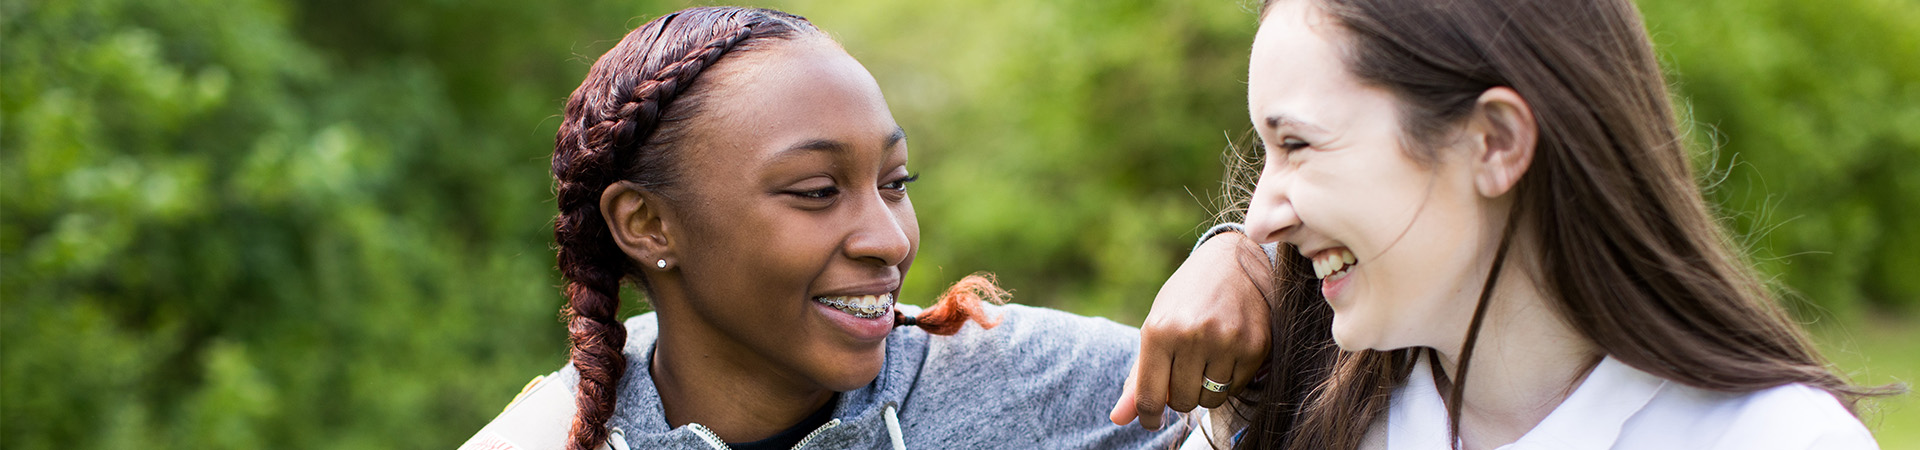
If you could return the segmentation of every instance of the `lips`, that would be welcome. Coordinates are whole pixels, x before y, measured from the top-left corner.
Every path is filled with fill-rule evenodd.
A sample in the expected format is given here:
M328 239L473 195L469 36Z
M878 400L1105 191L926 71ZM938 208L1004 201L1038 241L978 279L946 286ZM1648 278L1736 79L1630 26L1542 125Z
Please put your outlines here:
M879 288L849 290L847 294L818 296L812 298L812 302L821 318L846 335L853 343L864 346L876 344L886 338L895 325L893 314L896 296L892 290L883 291ZM875 291L887 292L879 294L854 294Z
M875 295L841 296L830 296L814 297L813 300L837 310L862 319L878 318L892 311L895 303L895 297L890 293Z

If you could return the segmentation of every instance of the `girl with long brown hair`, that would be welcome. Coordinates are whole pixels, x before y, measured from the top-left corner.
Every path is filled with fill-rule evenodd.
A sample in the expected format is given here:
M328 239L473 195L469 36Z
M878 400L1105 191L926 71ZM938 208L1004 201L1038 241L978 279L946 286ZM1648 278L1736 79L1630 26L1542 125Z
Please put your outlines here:
M570 365L536 383L462 448L717 448L1166 448L1181 436L1105 424L1099 413L1115 396L1138 339L1136 330L1106 320L1017 305L982 305L1007 296L983 276L963 279L925 311L895 302L918 247L919 229L908 191L906 133L893 119L873 77L824 33L801 17L762 8L691 8L648 21L599 58L567 103L551 160L559 212L554 224L559 267L567 281L566 323L572 342ZM641 289L655 312L622 321L617 317L624 282Z
M1888 391L1853 386L1831 368L1731 244L1699 190L1659 65L1637 10L1629 0L1273 0L1264 4L1250 62L1248 106L1265 158L1246 216L1245 232L1254 242L1282 242L1269 324L1272 350L1260 379L1215 415L1222 426L1188 445L1264 449L1561 449L1866 449L1878 447L1851 410L1859 397ZM1139 398L1138 406L1157 410L1160 398ZM1157 336L1150 318L1144 348Z

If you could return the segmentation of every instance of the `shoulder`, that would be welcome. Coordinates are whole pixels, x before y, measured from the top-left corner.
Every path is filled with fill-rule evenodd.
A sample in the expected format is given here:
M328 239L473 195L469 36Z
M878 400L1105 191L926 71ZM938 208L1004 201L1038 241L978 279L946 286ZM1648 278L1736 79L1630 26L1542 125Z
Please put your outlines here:
M999 324L989 330L971 323L953 336L935 336L930 339L925 366L933 375L962 373L1014 377L1033 382L1043 381L1093 385L1118 384L1138 351L1139 330L1102 318L1080 316L1052 309L1011 304L987 308L987 314L999 317Z
M1739 406L1727 409L1733 416L1727 435L1730 441L1738 438L1741 442L1732 446L1721 445L1725 448L1877 449L1878 445L1864 425L1828 391L1797 383L1780 386L1743 395L1735 403Z
M579 376L570 363L553 373L534 378L507 405L500 414L461 446L461 450L510 450L562 449L576 411L574 390ZM652 312L628 318L624 323L629 332L624 351L630 365L620 387L620 411L632 415L632 410L645 409L644 399L637 400L633 397L651 392L634 392L633 386L638 378L645 378L646 355L657 338L657 318ZM641 379L647 388L651 387L651 379Z
M1672 442L1677 439L1693 442L1692 448L1737 449L1877 449L1878 445L1864 425L1831 394L1824 390L1803 384L1788 384L1746 393L1716 392L1670 383L1629 425L1631 435Z
M574 416L572 382L574 378L567 370L543 376L535 377L506 407L497 417L458 448L462 450L538 450L563 448L568 431Z
M935 338L935 344L949 352L1030 355L1068 354L1086 357L1117 357L1129 360L1137 350L1139 330L1103 318L1081 316L1053 309L1012 304L1001 306L988 306L985 312L998 318L1000 323L992 329L982 329L976 324L969 323L962 331L952 336Z
M926 357L901 417L913 417L917 423L905 425L929 436L949 436L948 444L956 447L997 446L1012 442L1025 442L1041 448L1171 448L1183 434L1173 426L1157 432L1112 425L1105 416L1117 401L1138 346L1138 330L1105 319L1079 316L1051 309L1016 305L989 307L987 313L999 316L1000 324L988 330L971 323L954 335L929 337ZM976 424L997 423L987 432Z

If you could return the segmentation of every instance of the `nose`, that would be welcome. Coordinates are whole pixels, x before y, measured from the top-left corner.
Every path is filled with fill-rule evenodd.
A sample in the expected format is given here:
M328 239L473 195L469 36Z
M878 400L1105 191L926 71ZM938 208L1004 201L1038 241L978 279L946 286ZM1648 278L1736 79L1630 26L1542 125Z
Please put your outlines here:
M1250 202L1245 221L1245 226L1250 237L1262 244L1282 241L1299 225L1300 221L1284 189L1284 180L1263 174L1256 187Z
M913 243L907 232L907 228L918 225L904 222L916 220L910 210L897 214L877 192L860 200L853 222L854 226L844 245L844 250L850 258L878 263L883 266L896 266L903 263L912 251ZM903 204L902 208L911 208Z

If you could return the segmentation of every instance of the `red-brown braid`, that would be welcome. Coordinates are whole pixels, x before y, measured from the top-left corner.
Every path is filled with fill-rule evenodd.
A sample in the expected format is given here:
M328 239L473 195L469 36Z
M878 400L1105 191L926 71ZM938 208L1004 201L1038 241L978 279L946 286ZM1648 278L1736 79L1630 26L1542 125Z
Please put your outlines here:
M1004 305L1010 298L1010 294L998 286L992 274L982 272L966 276L952 285L938 300L935 305L916 316L907 316L896 311L895 326L916 326L934 335L954 335L969 321L973 321L985 329L991 329L999 323L999 318L987 316L981 304L983 301Z

